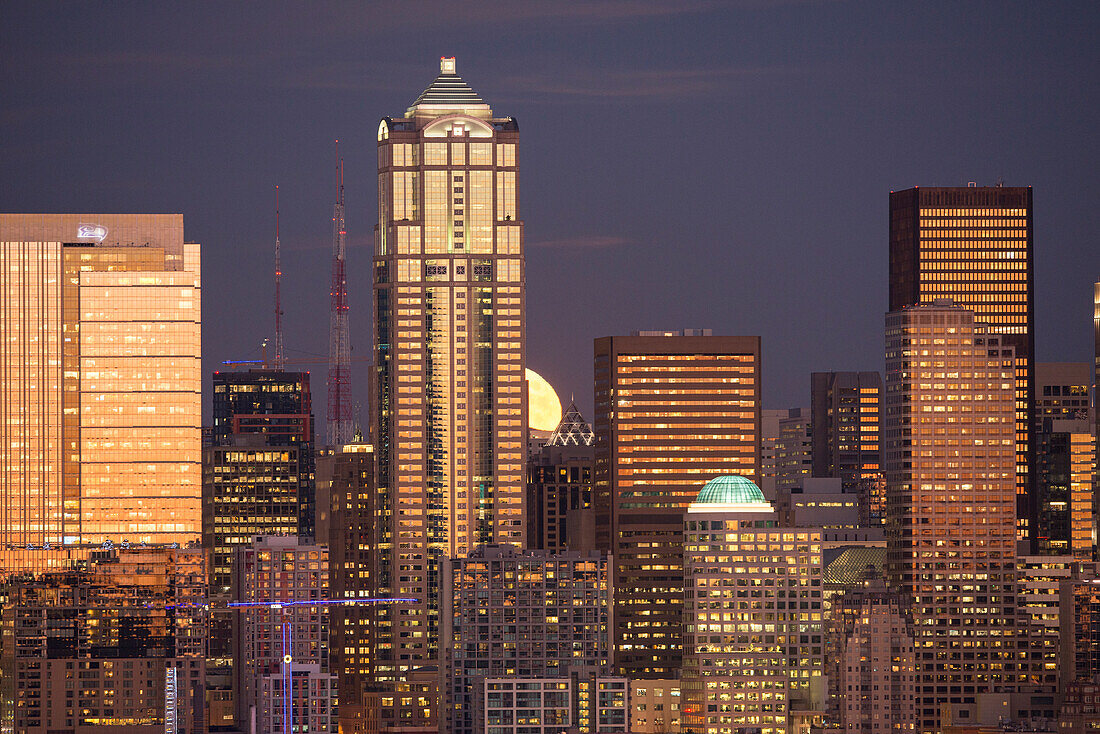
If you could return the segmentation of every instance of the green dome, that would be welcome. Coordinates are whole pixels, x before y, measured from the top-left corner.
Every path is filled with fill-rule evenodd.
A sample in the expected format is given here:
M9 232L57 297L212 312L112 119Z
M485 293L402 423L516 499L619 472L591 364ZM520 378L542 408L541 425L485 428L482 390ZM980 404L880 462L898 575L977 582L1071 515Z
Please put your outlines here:
M735 505L765 503L767 502L760 488L750 480L742 476L736 475L727 475L717 477L707 482L700 491L694 503L698 504Z

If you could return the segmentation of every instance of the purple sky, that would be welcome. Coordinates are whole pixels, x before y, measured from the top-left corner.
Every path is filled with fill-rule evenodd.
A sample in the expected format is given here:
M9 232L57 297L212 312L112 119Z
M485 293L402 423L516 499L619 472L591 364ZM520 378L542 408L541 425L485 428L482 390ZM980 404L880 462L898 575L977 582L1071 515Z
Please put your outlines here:
M1091 285L1100 275L1100 160L1095 124L1100 110L1100 7L1093 3L938 3L594 0L575 2L389 2L379 11L361 4L219 3L1 3L0 15L0 211L183 212L188 238L204 244L204 355L208 374L222 359L255 357L272 327L273 186L281 185L286 341L290 358L319 359L327 353L329 262L336 137L345 156L353 349L363 359L370 355L370 246L375 215L375 131L381 115L400 115L437 73L439 55L457 55L458 71L501 116L515 116L521 125L521 215L527 224L528 362L591 419L592 338L637 329L698 327L763 337L765 407L807 404L813 369L881 369L886 288L888 191L914 185L1029 184L1035 188L1038 359L1081 362L1091 358ZM314 372L318 418L323 418L325 364L301 365ZM355 400L366 403L365 372L360 368Z

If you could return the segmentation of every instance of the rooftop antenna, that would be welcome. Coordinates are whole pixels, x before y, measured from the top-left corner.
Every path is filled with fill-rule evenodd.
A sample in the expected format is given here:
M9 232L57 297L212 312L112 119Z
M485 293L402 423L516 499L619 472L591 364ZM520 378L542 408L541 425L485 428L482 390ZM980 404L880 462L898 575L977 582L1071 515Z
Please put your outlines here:
M283 370L285 366L283 334L282 332L281 283L281 259L279 229L279 185L275 186L275 206L276 210L275 235L275 332L274 355L274 369Z
M350 356L346 270L346 231L344 209L343 165L336 139L337 175L337 193L333 216L332 277L330 291L330 332L327 423L327 443L331 446L342 446L352 441L355 429L352 418Z

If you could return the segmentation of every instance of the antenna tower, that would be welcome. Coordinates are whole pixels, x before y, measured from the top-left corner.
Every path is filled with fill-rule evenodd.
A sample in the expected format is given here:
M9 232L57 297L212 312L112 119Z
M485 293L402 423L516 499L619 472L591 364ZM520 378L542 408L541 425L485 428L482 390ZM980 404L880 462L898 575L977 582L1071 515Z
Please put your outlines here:
M332 277L330 295L330 334L327 423L327 443L331 446L341 446L352 441L354 428L352 416L349 331L346 273L346 232L344 210L343 161L339 156L337 139L337 199L334 207L333 222L333 246Z
M275 227L275 320L274 369L283 371L285 364L284 347L282 329L281 286L281 258L279 232L279 188L276 184L275 191L276 218Z

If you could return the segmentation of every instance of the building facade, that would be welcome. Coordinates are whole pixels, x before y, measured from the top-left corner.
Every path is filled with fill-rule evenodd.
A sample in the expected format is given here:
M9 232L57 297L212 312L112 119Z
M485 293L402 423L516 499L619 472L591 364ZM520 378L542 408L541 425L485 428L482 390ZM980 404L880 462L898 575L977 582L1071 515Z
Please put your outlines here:
M105 543L185 544L197 540L201 531L201 293L199 244L185 243L182 215L0 214L0 308L4 315L4 337L0 345L0 572L39 571L62 562L58 547L94 547Z
M890 193L890 262L889 307L892 311L946 297L975 312L976 321L987 324L991 334L999 335L1003 344L1014 349L1016 357L1016 461L1017 521L1020 537L1035 546L1038 537L1033 530L1039 510L1030 472L1034 457L1034 423L1031 417L1034 395L1033 216L1031 187L982 187L918 187Z
M976 706L981 695L1012 689L1021 679L1015 655L1015 580L1016 378L1014 350L983 325L975 323L976 313L946 300L906 308L886 314L885 456L887 488L887 544L891 583L904 594L912 612L917 653L917 713L920 731L939 731L939 716L947 703L955 710Z
M395 675L439 659L441 569L446 558L462 557L480 543L524 543L526 393L523 224L518 215L518 125L513 118L499 118L455 72L455 59L443 58L440 74L400 118L383 118L378 129L379 220L375 231L373 431L379 488L384 490L378 512L389 521L381 536L381 587L421 600L395 620Z
M761 410L761 488L767 496L774 497L777 490L790 490L798 486L803 478L811 476L812 464L812 436L810 411L804 407L778 410Z
M596 546L614 554L616 563L614 631L615 663L619 672L632 678L668 678L681 665L683 610L683 514L703 482L718 475L736 473L755 479L759 475L760 435L760 337L735 337L659 332L596 339L594 344L596 456L595 477Z
M448 721L445 729L455 734L485 734L477 704L485 678L555 678L568 676L573 668L605 673L610 660L611 563L602 552L550 554L538 551L520 551L510 545L481 547L466 557L449 561L446 590L448 605L447 631L449 674L445 677Z
M573 402L565 412L559 424L539 450L529 454L527 470L527 548L561 552L567 549L588 550L595 548L595 533L593 495L595 446L594 433Z
M881 431L882 378L877 371L855 372L813 372L811 378L813 477L841 478L844 492L859 494L861 509L861 522L866 526L881 527L884 521L885 501L885 484L883 480Z
M631 711L630 681L624 678L601 676L593 673L553 678L489 678L484 681L481 730L489 734L558 734L563 731L574 731L580 734L625 734L630 731Z
M291 731L300 730L309 718L317 716L310 702L301 698L320 686L318 675L330 678L323 689L334 693L336 680L329 672L329 568L327 546L301 543L297 537L256 537L251 545L236 549L234 577L233 611L234 670L238 727L248 727L254 716L258 731L275 731L276 723L298 711L305 717L291 722ZM337 731L337 721L330 717L318 731Z
M26 734L47 734L51 732L122 731L138 734L182 733L203 734L206 730L204 698L206 591L204 554L200 548L147 547L102 549L69 564L68 570L55 569L42 574L13 576L0 592L0 624L5 636L0 651L0 720L6 730Z
M820 529L778 527L778 515L757 486L744 476L718 476L704 485L684 516L685 621L682 684L681 731L692 734L719 734L742 731L778 734L793 731L794 711L815 712L819 718L824 709L822 593L822 550Z

